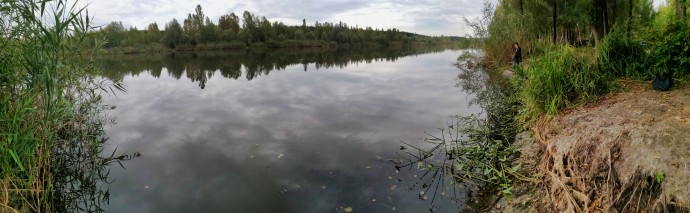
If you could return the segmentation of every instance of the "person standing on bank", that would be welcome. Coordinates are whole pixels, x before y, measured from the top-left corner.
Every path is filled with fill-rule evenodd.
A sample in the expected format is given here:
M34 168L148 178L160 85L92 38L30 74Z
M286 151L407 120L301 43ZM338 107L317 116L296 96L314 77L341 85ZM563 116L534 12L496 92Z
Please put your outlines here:
M521 49L518 43L517 42L513 44L514 50L513 58L514 66L518 66L521 63L522 59Z

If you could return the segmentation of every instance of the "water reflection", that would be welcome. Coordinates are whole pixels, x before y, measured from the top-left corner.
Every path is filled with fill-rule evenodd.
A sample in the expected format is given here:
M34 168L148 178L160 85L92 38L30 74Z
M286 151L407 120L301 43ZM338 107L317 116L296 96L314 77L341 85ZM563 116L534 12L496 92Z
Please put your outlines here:
M115 165L122 166L122 162L140 157L140 153L122 154L116 149L108 153L103 152L106 146L105 125L112 123L106 112L110 107L101 103L101 97L90 92L76 98L75 110L83 114L83 118L76 121L64 123L60 132L53 142L50 155L50 179L52 185L45 209L31 209L38 212L104 212L104 206L108 204L110 196L109 189L113 179L110 175L111 167Z
M395 158L394 147L398 147L401 140L412 141L424 130L436 127L437 122L452 114L467 114L480 111L479 107L467 107L469 96L455 87L456 68L451 66L459 52L428 49L420 51L362 52L312 50L296 53L250 53L224 52L168 56L132 57L107 61L104 75L112 79L122 79L128 86L128 93L106 100L117 107L114 112L119 124L107 130L112 142L126 152L139 151L144 157L126 164L127 171L114 171L110 212L330 212L352 207L355 212L427 212L428 203L416 199L417 192L408 191L408 183L400 181L415 178L398 172L390 166L389 159ZM458 210L452 203L440 203L448 213ZM182 77L193 79L194 83L185 82ZM420 54L426 51L436 52L432 54Z
M63 146L59 148L53 156L53 185L55 189L54 193L50 200L52 211L57 212L105 212L104 207L109 203L110 195L110 185L114 180L110 175L110 170L112 165L122 165L122 161L127 161L140 156L140 153L116 155L113 153L109 156L101 156L102 147L92 147L87 145L79 147L75 146Z
M517 102L512 97L514 88L507 79L498 72L485 69L478 65L482 53L478 51L464 51L455 65L460 71L457 77L457 86L467 93L471 95L470 105L481 106L481 113L452 116L447 123L438 126L439 131L427 133L421 140L427 146L423 146L402 142L400 158L391 161L397 170L405 170L418 176L410 190L419 192L419 200L429 200L430 211L439 210L438 199L448 199L453 202L465 203L460 209L461 212L488 212L498 199L496 186L486 183L491 182L497 185L499 178L490 172L497 171L493 168L506 161L508 166L514 154L512 144L516 134L516 124L514 118L517 112Z
M163 68L166 68L169 76L178 79L185 77L193 82L197 82L200 88L204 89L208 80L214 76L217 70L223 78L237 79L243 76L249 81L263 75L268 75L270 72L284 70L289 66L301 64L304 71L308 71L309 64L314 64L315 70L337 68L343 69L349 65L356 65L363 62L368 63L382 61L395 62L398 58L445 51L444 47L425 46L411 48L389 49L373 49L369 50L353 49L299 49L295 50L275 49L270 49L246 51L225 51L219 52L209 51L196 53L184 52L169 54L163 54L143 57L139 55L125 55L105 58L101 62L103 67L108 69L102 75L112 80L118 80L130 75L138 75L146 71L153 77L160 78Z

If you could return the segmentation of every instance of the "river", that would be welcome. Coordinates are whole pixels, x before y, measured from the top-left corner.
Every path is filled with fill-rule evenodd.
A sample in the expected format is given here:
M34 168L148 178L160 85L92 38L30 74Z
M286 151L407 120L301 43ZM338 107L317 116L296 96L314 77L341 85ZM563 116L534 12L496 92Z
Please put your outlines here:
M112 166L110 176L114 181L110 186L108 212L345 212L429 212L430 198L422 199L415 185L420 173L416 171L397 171L391 160L402 158L401 141L423 147L429 145L419 139L438 128L443 127L451 115L465 115L481 112L480 106L469 104L475 96L456 86L460 70L452 65L463 50L419 49L409 50L305 50L291 51L281 50L155 54L109 57L103 61L103 77L124 82L127 91L106 95L105 103L116 107L110 113L118 121L107 128L108 152L117 147L117 153L142 153L141 157ZM464 199L455 200L447 197L435 200L436 212L457 212L462 208Z

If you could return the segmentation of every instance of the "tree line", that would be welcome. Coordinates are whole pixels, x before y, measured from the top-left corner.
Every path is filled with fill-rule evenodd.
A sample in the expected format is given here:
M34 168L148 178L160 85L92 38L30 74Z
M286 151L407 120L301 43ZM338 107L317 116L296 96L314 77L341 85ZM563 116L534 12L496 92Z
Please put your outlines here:
M371 63L375 61L395 61L404 57L444 51L445 47L433 46L422 46L411 48L386 48L374 50L365 50L353 48L347 49L330 49L320 48L286 49L246 51L209 51L197 53L184 52L173 54L159 54L149 57L142 57L135 55L122 55L110 57L106 57L96 62L104 71L100 75L114 81L118 81L129 75L137 75L148 71L154 77L159 78L163 73L163 67L167 69L167 74L171 77L178 79L185 77L193 82L198 82L201 89L205 89L206 81L214 76L237 79L243 76L249 81L261 76L267 75L272 72L284 70L293 65L302 65L304 72L308 71L308 67L312 64L316 69L343 68L350 65L362 63Z
M224 15L214 22L204 14L201 5L197 5L193 13L188 14L184 20L173 19L166 23L163 30L155 23L151 23L144 30L133 27L126 29L121 22L111 22L104 27L94 32L101 41L101 45L106 48L123 47L135 47L143 45L159 44L165 47L173 49L182 48L193 48L201 45L206 46L224 43L229 48L242 48L248 46L286 47L303 47L349 45L353 46L364 45L369 46L373 45L380 46L400 45L416 43L437 43L460 39L456 37L434 37L401 31L397 29L375 29L370 27L362 28L349 26L345 23L316 22L312 25L308 25L304 19L301 26L289 26L281 22L271 22L266 17L256 15L244 10L241 17L233 13Z
M490 60L499 61L511 54L511 48L504 48L515 42L529 44L528 51L533 50L535 46L548 42L556 44L569 44L575 46L598 46L611 34L622 35L623 43L634 42L660 46L669 35L687 34L687 11L690 7L690 0L667 0L665 5L655 11L652 0L504 0L494 6L486 1L483 13L483 17L479 19L466 21L476 33L475 37L487 38L484 44L484 48Z

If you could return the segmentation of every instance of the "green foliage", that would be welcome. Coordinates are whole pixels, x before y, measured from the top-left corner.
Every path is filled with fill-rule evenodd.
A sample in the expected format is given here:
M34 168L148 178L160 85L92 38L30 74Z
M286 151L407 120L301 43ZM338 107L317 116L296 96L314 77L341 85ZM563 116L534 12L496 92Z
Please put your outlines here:
M49 1L16 0L0 2L0 50L0 128L0 212L100 212L100 204L108 200L102 184L110 180L98 179L109 172L104 169L109 163L100 157L104 136L104 126L107 122L99 91L108 89L96 79L94 67L82 51L75 51L86 39L91 28L89 17L75 3L69 4L65 0ZM105 29L108 46L124 41L121 36L124 31L120 23L111 23Z
M496 187L500 188L500 192L505 196L511 196L514 180L524 178L519 172L521 165L513 162L515 156L520 149L513 145L518 124L514 118L518 112L518 105L514 95L515 89L508 84L497 82L484 94L486 98L483 103L486 113L486 118L480 119L474 116L464 117L454 117L455 121L448 129L452 147L448 154L450 159L454 160L454 176L465 184L474 184L491 188ZM462 137L451 137L457 135Z
M522 118L529 120L542 113L555 114L561 109L579 103L590 101L596 97L608 91L611 86L609 75L595 69L589 57L585 54L578 54L575 48L567 45L555 47L555 50L547 52L541 57L535 58L530 64L526 71L527 79L522 82L522 101L525 105L526 109Z
M482 48L485 52L484 60L486 65L494 67L498 67L504 64L512 62L512 58L513 50L512 45L516 42L520 43L523 49L523 56L524 58L529 51L525 51L526 43L525 26L521 20L521 14L514 12L508 12L506 7L500 4L495 10L495 12L487 29L490 36L485 41ZM489 14L485 14L484 19L488 18ZM487 9L484 9L485 13Z
M650 31L649 27L655 13L653 9L651 0L619 0L611 1L597 0L537 1L515 0L499 1L495 7L487 2L482 10L483 17L469 23L476 37L486 38L482 48L485 53L483 64L495 67L501 67L511 62L512 49L511 44L519 42L523 50L523 58L535 57L545 53L549 49L542 49L544 43L548 42L553 43L568 44L576 46L591 46L599 43L604 39L615 29L620 29L621 33L630 34L632 39L643 39ZM556 41L552 40L555 35Z
M664 172L657 172L655 175L656 182L660 184L662 183L665 177L665 176Z
M607 36L597 48L597 64L599 70L618 76L623 76L638 79L646 80L650 79L655 73L648 64L647 60L648 56L644 46L646 42L629 39L623 30L615 30Z
M162 36L161 32L156 23L153 23L149 24L146 30L145 38L145 42L148 43L153 43L158 42L161 40Z
M690 77L690 45L688 45L688 41L690 41L690 28L684 22L675 22L667 27L662 40L656 45L651 54L654 60L654 66L659 70L667 71L673 73L677 76L686 77Z
M102 30L103 36L107 43L103 46L107 48L118 46L123 42L125 30L121 22L111 22L110 24L106 25L106 27Z
M654 17L652 21L652 26L655 30L651 36L656 37L662 36L664 31L666 30L664 29L675 21L675 8L673 4L673 2L670 3L672 4L662 5L659 7L658 12ZM654 38L649 38L652 39Z
M173 20L166 24L166 29L161 39L161 43L166 46L170 48L175 48L181 43L183 43L183 39L184 40L182 27L176 19L173 19Z
M197 37L197 41L206 44L210 42L216 42L220 40L221 36L221 29L212 22L207 18L204 25L200 27L199 32Z

